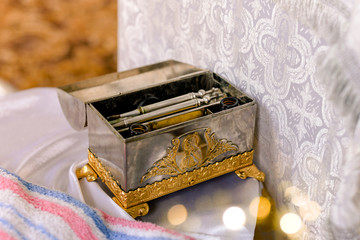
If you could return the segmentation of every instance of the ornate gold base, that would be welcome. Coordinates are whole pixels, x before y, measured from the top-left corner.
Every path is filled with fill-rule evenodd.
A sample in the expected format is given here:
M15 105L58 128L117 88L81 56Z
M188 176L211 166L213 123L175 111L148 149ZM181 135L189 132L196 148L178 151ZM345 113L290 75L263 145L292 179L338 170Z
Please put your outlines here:
M88 157L89 163L77 171L78 178L86 177L88 181L92 181L96 179L95 175L98 175L114 195L113 200L133 217L143 216L147 214L149 210L147 202L160 197L197 184L233 171L241 178L253 177L260 181L264 181L265 175L263 172L259 171L252 161L253 157L253 151L242 153L212 164L162 180L127 192L123 191L118 183L114 179L109 171L103 166L101 162L89 148Z
M84 177L86 177L87 181L91 182L96 180L98 177L98 176L93 169L89 164L87 164L82 167L76 170L76 175L78 179L80 179Z
M129 208L124 208L117 198L115 197L111 198L123 209L131 216L134 218L142 216L145 216L149 211L149 207L147 203L140 204Z
M251 177L256 179L259 181L264 182L265 178L265 174L258 169L254 164L251 165L246 167L235 171L236 174L242 179L246 179L247 177Z

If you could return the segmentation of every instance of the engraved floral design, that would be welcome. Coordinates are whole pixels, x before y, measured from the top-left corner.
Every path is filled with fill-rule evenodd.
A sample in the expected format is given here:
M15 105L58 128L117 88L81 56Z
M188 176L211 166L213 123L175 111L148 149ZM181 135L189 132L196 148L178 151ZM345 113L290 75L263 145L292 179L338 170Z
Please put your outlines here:
M103 165L99 159L89 149L88 156L89 163L94 170L114 195L115 195L114 200L128 211L133 207L138 210L142 211L143 208L146 212L147 204L139 205L165 195L182 189L208 180L213 178L233 171L237 171L236 174L240 174L240 177L254 177L260 181L264 181L264 173L258 170L253 163L253 151L246 152L232 156L214 164L198 168L188 173L180 174L170 178L144 186L128 192L123 191L107 169Z
M174 176L209 164L216 158L227 152L238 150L237 146L230 141L223 139L216 139L215 133L211 133L211 129L207 128L204 132L205 144L202 140L198 131L189 133L181 137L177 137L172 140L172 147L168 149L167 155L154 163L152 167L141 177L141 183L153 177L161 175L167 175Z

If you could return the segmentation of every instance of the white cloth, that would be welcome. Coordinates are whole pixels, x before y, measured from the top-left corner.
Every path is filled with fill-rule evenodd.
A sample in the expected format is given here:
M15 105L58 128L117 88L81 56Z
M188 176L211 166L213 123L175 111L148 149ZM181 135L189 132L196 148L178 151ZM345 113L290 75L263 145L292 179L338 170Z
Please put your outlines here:
M57 95L58 90L49 88L38 88L19 92L0 98L0 166L20 176L27 181L52 189L58 190L67 193L73 197L105 212L113 216L131 219L131 217L117 205L103 192L97 183L93 182L89 183L84 179L79 182L75 174L76 168L83 165L87 160L88 137L87 129L80 131L76 131L69 125L62 112Z
M35 88L0 97L0 166L18 175L25 180L38 185L64 192L79 200L103 211L110 215L127 219L133 219L114 202L101 188L96 182L89 182L85 179L78 180L75 173L76 169L82 166L87 162L88 132L86 128L82 130L74 130L64 116L58 98L58 89L48 88ZM227 205L218 205L209 212L197 212L212 220L212 229L206 228L197 229L201 233L195 233L194 228L191 234L197 239L222 239L219 232L224 236L234 236L226 239L237 239L238 235L245 239L253 239L256 222L256 218L247 217L247 221L245 225L240 231L232 233L226 230L222 224L222 209ZM233 191L236 205L244 209L246 213L251 200L261 194L261 184L253 179L243 180L236 182L236 189L241 189L248 194L243 195L238 191ZM216 194L215 189L222 190L221 184L216 185L216 180L214 185L209 186L215 190L209 195ZM149 219L153 216L165 214L158 209L154 209L153 214L149 214ZM173 195L169 198L188 198L183 190L179 196ZM161 224L162 219L155 218L152 222ZM164 198L156 204L166 206ZM179 231L187 231L188 229L175 228ZM212 236L202 234L211 232ZM214 234L214 229L218 231ZM170 228L170 226L162 225Z

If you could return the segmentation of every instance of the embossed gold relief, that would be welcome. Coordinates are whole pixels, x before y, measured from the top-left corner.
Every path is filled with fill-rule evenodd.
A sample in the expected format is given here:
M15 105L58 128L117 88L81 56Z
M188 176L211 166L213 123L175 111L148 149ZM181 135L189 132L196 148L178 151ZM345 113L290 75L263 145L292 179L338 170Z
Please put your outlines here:
M165 157L155 162L151 168L141 178L141 183L155 176L166 175L175 176L209 164L216 158L225 153L238 150L237 146L230 141L223 139L218 140L215 136L215 133L211 133L211 128L206 128L203 134L205 141L202 140L198 131L189 133L173 139L172 142L172 146Z
M144 186L128 192L123 191L114 179L109 171L105 169L100 160L89 150L89 164L99 176L113 194L114 194L119 205L123 207L126 211L132 207L138 207L133 209L144 213L147 207L142 204L165 195L194 185L236 170L241 170L248 167L244 174L238 175L241 177L247 177L258 176L257 179L262 179L263 173L257 169L255 170L252 162L253 156L253 151L242 153L212 164L198 168L190 172L186 172L170 178Z
M227 139L219 139L221 140L216 139L215 134L216 133L211 133L211 129L207 128L204 134L207 142L208 147L207 150L207 157L205 160L205 164L209 163L210 162L217 157L222 154L231 151L237 151L238 149L236 145L231 142L226 140Z

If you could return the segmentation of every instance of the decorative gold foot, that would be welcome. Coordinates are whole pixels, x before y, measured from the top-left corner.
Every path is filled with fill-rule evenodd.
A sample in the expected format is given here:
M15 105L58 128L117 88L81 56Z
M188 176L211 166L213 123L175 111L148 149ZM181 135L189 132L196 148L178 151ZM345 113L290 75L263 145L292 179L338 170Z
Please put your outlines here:
M129 208L124 208L117 198L115 197L111 198L123 209L132 217L135 218L141 216L145 216L149 211L149 207L147 203L143 203Z
M258 169L253 163L252 165L245 167L235 171L235 172L241 179L245 179L248 177L252 177L258 180L259 181L264 182L265 178L265 174L259 170Z
M97 175L93 169L89 164L87 164L82 167L77 169L76 172L76 177L77 175L78 179L83 179L85 176L88 182L94 181L96 180L98 176Z

